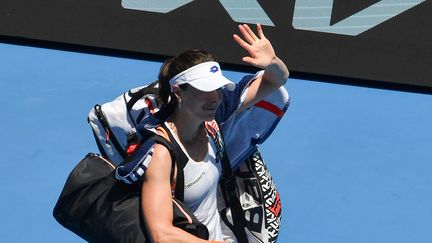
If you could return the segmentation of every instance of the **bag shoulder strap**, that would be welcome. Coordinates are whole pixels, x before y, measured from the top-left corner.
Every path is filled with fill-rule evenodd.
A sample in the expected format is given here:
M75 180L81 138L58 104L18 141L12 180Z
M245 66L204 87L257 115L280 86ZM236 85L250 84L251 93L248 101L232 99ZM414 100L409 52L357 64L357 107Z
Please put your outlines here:
M246 225L244 213L239 198L237 194L237 186L236 181L226 149L222 133L219 128L219 125L214 121L210 122L206 122L205 126L207 130L214 142L218 151L217 152L222 165L222 175L220 180L221 190L226 204L231 210L233 221L234 226L232 230L237 239L238 243L248 243L248 241L245 229Z
M177 159L176 164L177 168L176 179L176 183L174 193L175 198L176 198L181 201L185 200L184 199L184 172L183 170L186 165L188 161L188 158L175 139L173 135L163 122L162 121L160 128L163 129L165 134L167 135L170 142L174 151L176 151Z
M162 145L167 148L170 154L171 158L171 163L172 161L170 176L171 189L174 190L176 185L176 175L177 170L176 161L178 160L178 156L179 157L177 152L173 147L172 143L164 137L160 135L156 135L155 138L155 142L158 144Z

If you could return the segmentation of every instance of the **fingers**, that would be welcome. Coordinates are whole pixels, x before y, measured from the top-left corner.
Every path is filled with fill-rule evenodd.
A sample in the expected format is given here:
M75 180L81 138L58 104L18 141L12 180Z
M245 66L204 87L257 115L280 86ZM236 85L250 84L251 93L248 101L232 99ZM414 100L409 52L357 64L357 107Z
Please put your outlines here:
M258 37L247 24L243 24L238 26L240 31L242 34L245 40L251 45L255 42L254 41L265 38L262 27L258 22L256 26Z
M252 65L255 65L255 61L252 57L246 56L247 57L243 57L242 60L243 61Z
M252 30L247 24L242 24L244 25L239 25L244 28L249 35L253 40L257 40L258 38Z
M253 43L256 39L255 37L254 39L243 25L240 25L238 26L240 31L245 39L249 44L253 44Z
M250 54L251 54L251 46L237 35L235 34L234 33L233 37L236 42ZM247 56L242 58L243 61L251 64L254 65L254 59L251 57L250 57Z
M242 47L249 52L250 48L250 44L249 44L243 40L243 39L238 36L239 35L234 34L233 37L236 42Z
M258 23L257 25L257 29L258 37L261 39L265 38L261 25Z

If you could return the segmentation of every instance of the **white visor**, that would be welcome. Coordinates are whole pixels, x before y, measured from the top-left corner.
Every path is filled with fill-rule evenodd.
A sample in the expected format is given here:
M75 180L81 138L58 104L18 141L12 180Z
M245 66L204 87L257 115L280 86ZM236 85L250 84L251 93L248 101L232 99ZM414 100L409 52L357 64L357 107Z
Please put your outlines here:
M227 78L223 76L222 72L218 63L213 61L209 62L205 62L194 66L178 74L169 81L172 88L174 85L189 84L195 88L204 92L208 92L216 90L220 88L224 87L231 91L235 89L235 84Z

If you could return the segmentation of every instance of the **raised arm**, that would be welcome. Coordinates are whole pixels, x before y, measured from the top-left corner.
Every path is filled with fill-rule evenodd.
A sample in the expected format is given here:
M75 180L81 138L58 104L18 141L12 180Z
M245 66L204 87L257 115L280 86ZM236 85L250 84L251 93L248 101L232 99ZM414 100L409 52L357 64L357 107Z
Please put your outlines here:
M242 58L243 61L264 70L264 74L253 81L249 88L247 96L240 110L245 109L255 104L285 84L289 76L289 72L287 67L282 60L278 58L269 40L264 35L261 25L257 23L257 36L248 25L244 24L239 26L239 29L244 39L235 34L233 36L235 41L243 48L247 51L249 55Z
M175 242L181 243L185 242L190 243L212 242L216 243L216 241L209 241L203 240L183 230L172 225L173 219L173 208L170 182L171 158L168 150L162 145L156 144L151 162L145 174L141 192L141 205L145 222L149 233L152 239L152 242L162 243L166 242L170 243Z

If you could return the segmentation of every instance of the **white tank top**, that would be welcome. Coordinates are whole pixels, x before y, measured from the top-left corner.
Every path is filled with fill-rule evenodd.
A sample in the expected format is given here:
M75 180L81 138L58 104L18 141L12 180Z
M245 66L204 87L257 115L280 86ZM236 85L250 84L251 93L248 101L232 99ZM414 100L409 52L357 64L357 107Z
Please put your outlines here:
M199 221L203 223L209 229L209 239L221 241L226 237L222 234L221 221L217 206L217 195L218 183L221 172L221 163L216 163L216 155L217 149L212 139L207 134L208 140L208 153L203 161L198 162L193 160L189 155L177 136L167 125L167 126L174 138L188 158L188 162L184 168L184 203L192 211Z

